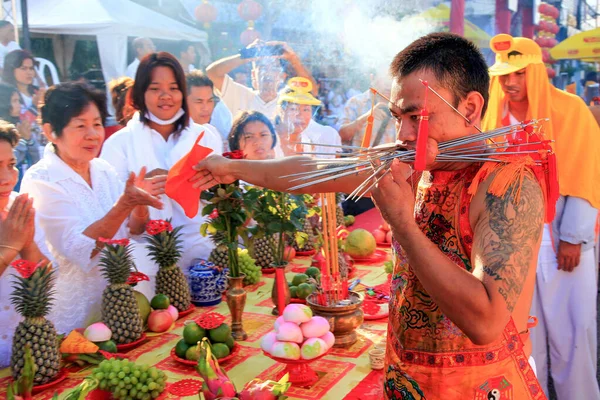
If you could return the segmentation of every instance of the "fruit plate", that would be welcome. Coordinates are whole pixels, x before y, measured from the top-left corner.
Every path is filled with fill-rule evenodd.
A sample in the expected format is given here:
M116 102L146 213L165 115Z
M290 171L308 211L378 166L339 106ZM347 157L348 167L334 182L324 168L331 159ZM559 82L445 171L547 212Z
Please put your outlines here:
M364 314L363 319L366 321L377 320L381 319L386 318L389 316L389 312L387 312L382 314L378 314L372 315Z
M391 243L385 242L378 242L375 244L379 247L391 247Z
M178 319L184 316L188 315L193 312L196 308L197 307L193 304L190 304L190 307L186 310L183 311L179 313L179 317Z
M290 301L290 303L297 304L306 304L306 299L295 298L291 298Z
M310 250L304 251L296 251L296 256L299 257L311 256L315 254L316 252L316 250L314 249Z
M309 360L299 359L301 360L292 360L275 357L263 350L264 355L286 366L284 370L280 372L276 378L278 380L286 374L289 374L289 382L294 386L308 388L315 384L319 378L315 371L311 369L308 364L323 357L329 353L327 352L313 359Z
M61 382L67 378L67 374L65 369L61 369L56 377L51 381L45 384L36 386L33 386L32 390L32 394L37 394L56 385Z
M175 348L173 348L170 353L171 357L176 361L182 364L190 366L195 366L197 365L197 361L183 359L179 357L175 354ZM217 360L221 364L227 362L233 358L238 352L240 348L240 346L236 343L234 343L234 346L232 350L229 355Z
M373 263L382 262L386 260L388 256L387 252L383 250L379 249L376 249L374 253L369 257L352 257L355 262L363 264L367 263L369 264Z
M142 333L142 336L137 340L133 342L127 344L123 344L117 345L117 348L118 352L125 352L130 350L136 347L145 341L147 337L146 333Z
M268 274L275 273L276 269L274 268L262 268L261 271L263 274Z

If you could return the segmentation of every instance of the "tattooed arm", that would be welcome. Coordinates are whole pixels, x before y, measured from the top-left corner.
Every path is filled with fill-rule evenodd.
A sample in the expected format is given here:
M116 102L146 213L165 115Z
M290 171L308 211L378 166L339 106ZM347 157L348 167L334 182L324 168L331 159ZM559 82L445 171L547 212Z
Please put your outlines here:
M472 253L473 274L456 266L445 254L420 231L417 225L406 217L398 218L398 210L389 206L390 211L395 210L395 214L382 212L392 228L394 237L399 241L407 255L410 265L424 288L444 314L466 334L475 344L482 345L488 344L498 339L506 325L517 302L529 273L535 273L535 264L543 221L543 198L539 184L532 178L526 177L523 181L518 202L511 194L511 188L504 198L486 194L490 179L480 185L478 192L471 204L471 222L474 229L474 247ZM376 205L381 209L386 208L384 198L375 192ZM397 204L399 194L392 196Z
M497 308L507 320L515 307L523 288L531 267L535 269L540 237L543 226L544 211L543 206L544 201L540 187L532 178L525 178L523 183L518 201L510 191L503 198L486 193L484 201L484 207L474 228L474 245L472 255L474 275L481 279L489 293L490 301L498 304Z

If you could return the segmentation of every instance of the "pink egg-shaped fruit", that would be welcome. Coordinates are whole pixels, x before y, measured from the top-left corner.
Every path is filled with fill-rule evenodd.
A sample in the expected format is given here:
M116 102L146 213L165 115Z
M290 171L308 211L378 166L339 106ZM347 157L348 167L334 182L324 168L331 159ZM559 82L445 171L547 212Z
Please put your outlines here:
M334 334L330 331L327 331L325 334L320 337L320 339L324 341L327 345L328 350L331 346L332 348L335 342L335 338Z
M300 351L300 355L302 359L310 360L315 358L325 353L328 349L327 344L322 339L318 338L308 338L302 345Z
M293 322L297 324L308 322L313 315L312 310L307 306L302 304L298 304L292 303L285 308L283 313L283 317L286 322Z
M313 316L309 321L302 324L300 326L302 333L305 338L318 338L326 334L330 330L330 326L328 322L325 318L318 316Z
M280 316L275 320L274 327L276 331L280 325L286 322L283 317L284 316Z
M177 321L179 317L179 312L177 308L172 305L169 305L167 309L167 310L171 315L173 317L173 321Z
M299 326L292 322L285 322L279 326L276 330L276 337L278 341L302 343L304 339L302 332Z
M297 360L300 359L300 348L297 343L287 342L283 342L277 341L272 345L270 354L276 357L293 360Z
M112 335L111 331L104 323L99 322L89 325L84 333L84 337L90 341L95 342L101 342L110 340Z
M265 335L261 340L261 348L265 351L269 353L271 353L271 351L273 344L277 341L276 337L276 333L273 331L271 331Z

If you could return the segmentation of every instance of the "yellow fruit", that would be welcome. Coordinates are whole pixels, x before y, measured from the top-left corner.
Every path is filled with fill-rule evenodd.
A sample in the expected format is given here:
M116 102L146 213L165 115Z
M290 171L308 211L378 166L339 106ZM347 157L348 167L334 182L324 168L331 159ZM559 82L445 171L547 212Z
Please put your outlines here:
M376 241L373 235L368 231L364 229L356 229L349 234L346 239L345 244L345 252L352 257L360 258L364 258L373 255L376 249Z

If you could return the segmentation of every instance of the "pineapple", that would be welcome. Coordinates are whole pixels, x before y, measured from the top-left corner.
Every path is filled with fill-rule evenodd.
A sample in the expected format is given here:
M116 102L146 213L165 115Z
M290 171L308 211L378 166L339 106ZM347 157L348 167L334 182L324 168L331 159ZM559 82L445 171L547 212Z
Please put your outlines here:
M346 258L343 252L344 251L340 251L339 250L338 255L339 273L342 278L348 278L349 276L349 266Z
M253 252L252 256L255 260L256 264L262 268L270 268L270 266L274 261L273 249L277 242L276 238L273 236L264 236L264 237L253 239Z
M290 242L296 251L309 251L314 249L314 243L316 242L316 238L314 232L313 226L311 222L310 218L306 218L304 222L302 232L306 233L308 237L303 244L302 247L299 246L295 239L291 238Z
M26 348L29 347L35 363L35 374L33 380L35 386L45 384L53 380L59 372L61 358L55 329L53 324L45 318L50 310L52 303L52 290L54 282L53 272L50 265L37 267L28 277L14 275L15 280L11 297L11 302L17 311L25 319L16 327L12 345L11 371L13 379L18 380L27 370L25 366L26 362Z
M177 264L181 256L181 242L179 232L182 227L172 228L169 221L167 221L169 229L165 229L155 234L147 234L146 239L149 244L146 248L148 249L150 257L158 264L159 268L156 278L156 293L164 294L170 299L170 303L180 312L190 309L191 301L190 289L186 278L182 271Z
M225 239L225 232L220 231L211 236L211 238L216 247L210 253L208 261L219 267L224 268L228 267L228 251L227 247L224 243Z
M103 292L102 303L102 319L112 332L112 339L118 344L127 344L140 339L143 331L143 323L137 301L132 287L126 283L132 270L133 262L129 245L107 243L103 251L99 264L104 277L108 280L109 284Z

